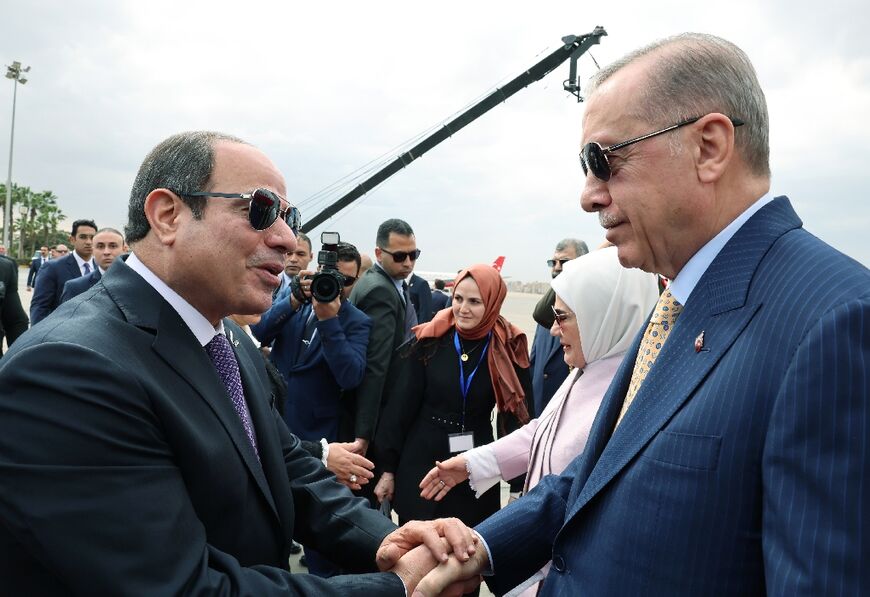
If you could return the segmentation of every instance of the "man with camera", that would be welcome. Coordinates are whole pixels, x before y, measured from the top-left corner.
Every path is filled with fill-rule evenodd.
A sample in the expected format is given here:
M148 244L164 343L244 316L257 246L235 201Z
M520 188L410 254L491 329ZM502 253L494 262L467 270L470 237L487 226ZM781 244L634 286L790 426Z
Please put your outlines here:
M323 461L328 457L328 444L337 441L341 399L344 391L355 388L362 379L366 364L366 351L371 323L368 317L347 301L360 269L360 254L354 245L341 242L338 233L324 232L322 236L323 248L317 255L318 273L305 270L290 278L290 284L276 296L272 306L251 330L261 343L274 342L270 358L287 383L287 399L283 415L289 429L302 440L322 443L324 451ZM306 561L310 572L323 576L330 576L338 572L332 564L307 548ZM352 488L359 488L373 475L363 467L357 467L348 478L340 480Z
M288 397L284 417L289 429L304 440L317 441L324 437L327 441L336 441L338 432L339 403L342 391L355 388L361 381L365 370L367 345L371 323L368 317L346 300L356 280L360 264L360 254L352 244L338 242L338 233L323 233L324 239L328 241L318 255L319 272L301 271L275 299L272 306L250 330L263 343L274 342L270 358L288 383Z

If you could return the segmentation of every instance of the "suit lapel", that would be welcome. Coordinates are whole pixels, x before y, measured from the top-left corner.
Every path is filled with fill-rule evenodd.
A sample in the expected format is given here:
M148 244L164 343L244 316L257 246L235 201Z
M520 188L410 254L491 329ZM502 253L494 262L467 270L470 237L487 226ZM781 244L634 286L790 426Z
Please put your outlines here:
M275 505L264 474L226 390L208 355L178 314L163 298L124 263L116 260L112 267L113 275L105 277L103 284L130 323L156 333L151 349L207 403L235 446L237 451L277 516ZM249 408L259 438L261 432L264 436L264 445L272 445L274 426L264 423L264 414L261 405L265 401L262 392L250 376L254 369L249 357L236 351L245 392L250 391ZM267 448L264 453L272 452L273 448Z
M664 426L692 394L704 378L725 353L758 310L759 305L749 305L717 316L686 309L678 321L624 418L606 443L600 456L572 507L572 514L581 507L633 459ZM635 350L628 360L627 377L620 383L618 399L610 400L607 423L601 431L605 436L612 429L621 407L633 369ZM694 340L702 330L705 334L706 349L695 353Z
M73 253L72 252L66 257L67 261L65 265L70 275L74 277L81 277L82 273L81 269L80 269Z
M300 360L300 364L309 364L318 353L321 343L321 335L318 329L314 334L309 345L306 347L302 347L303 352Z
M757 212L732 238L713 261L696 286L656 361L619 426L613 431L627 389L643 330L639 333L611 385L597 416L587 445L588 457L584 458L573 487L568 517L572 517L628 464L667 423L677 411L691 396L716 363L720 360L762 305L746 303L752 277L765 253L782 234L802 225L786 198L778 198ZM704 348L698 352L695 348L695 338L704 331Z

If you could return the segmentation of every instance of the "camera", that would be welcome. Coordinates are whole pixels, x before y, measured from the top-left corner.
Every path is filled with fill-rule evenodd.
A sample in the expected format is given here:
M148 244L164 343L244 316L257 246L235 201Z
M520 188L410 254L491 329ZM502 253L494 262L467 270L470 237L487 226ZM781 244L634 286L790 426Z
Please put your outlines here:
M321 237L322 248L318 253L317 260L320 270L311 279L311 296L320 302L330 302L340 295L345 283L345 276L337 269L338 257L338 245L340 241L340 236L338 232L322 232Z

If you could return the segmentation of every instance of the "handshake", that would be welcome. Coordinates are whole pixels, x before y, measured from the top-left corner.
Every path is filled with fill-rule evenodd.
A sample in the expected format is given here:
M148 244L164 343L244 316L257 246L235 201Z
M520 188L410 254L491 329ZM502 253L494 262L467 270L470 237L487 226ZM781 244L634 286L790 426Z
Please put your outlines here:
M430 521L411 521L390 534L385 538L376 555L378 569L394 572L402 579L409 597L459 596L474 590L482 580L480 574L489 567L487 552L476 534L455 517Z

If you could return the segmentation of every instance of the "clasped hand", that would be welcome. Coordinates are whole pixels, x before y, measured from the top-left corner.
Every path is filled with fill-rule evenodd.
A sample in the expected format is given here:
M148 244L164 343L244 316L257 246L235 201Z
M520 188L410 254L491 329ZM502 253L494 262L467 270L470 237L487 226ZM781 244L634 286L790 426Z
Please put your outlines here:
M386 537L377 553L377 565L381 571L394 571L402 579L409 594L431 596L442 594L449 595L461 595L476 588L480 582L479 574L487 564L486 551L477 547L478 539L462 522L454 518L429 521L411 521Z

